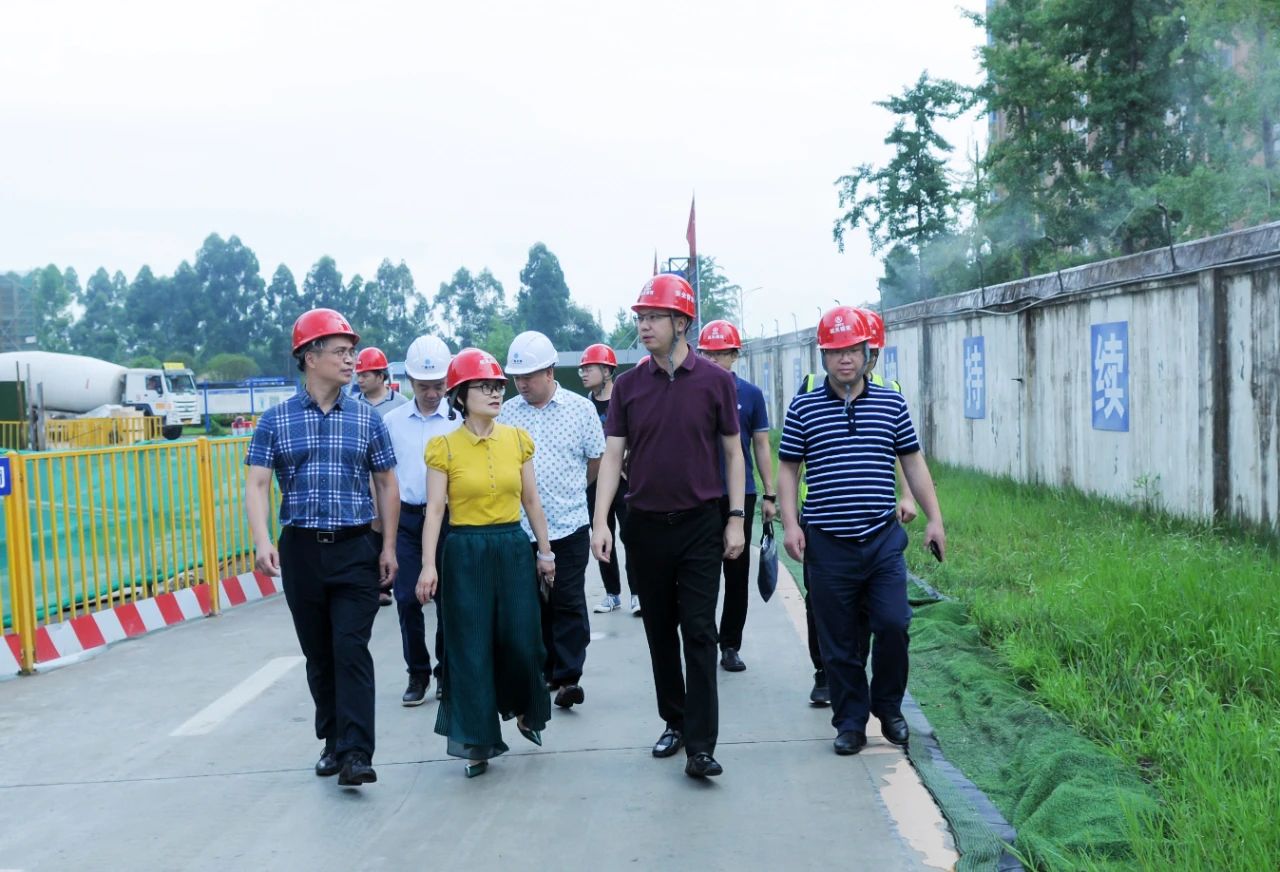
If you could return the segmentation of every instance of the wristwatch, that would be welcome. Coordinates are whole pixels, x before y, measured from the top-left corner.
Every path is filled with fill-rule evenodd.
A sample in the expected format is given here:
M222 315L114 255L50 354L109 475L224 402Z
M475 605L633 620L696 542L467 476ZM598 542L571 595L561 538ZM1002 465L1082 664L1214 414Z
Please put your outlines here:
M732 518L734 517L741 518L745 519L745 511L742 509L732 509L728 511L728 516Z
M763 501L771 503L777 503L777 498L776 494L765 494L761 497Z

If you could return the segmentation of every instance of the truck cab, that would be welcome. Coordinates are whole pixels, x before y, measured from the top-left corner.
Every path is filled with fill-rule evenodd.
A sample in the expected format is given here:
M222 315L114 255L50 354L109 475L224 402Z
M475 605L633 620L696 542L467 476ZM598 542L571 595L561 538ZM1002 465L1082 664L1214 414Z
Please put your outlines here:
M164 421L162 432L166 439L175 439L181 435L183 426L201 423L199 396L192 371L181 364L166 363L164 369L129 369L125 371L122 404L135 408L150 416L161 417Z

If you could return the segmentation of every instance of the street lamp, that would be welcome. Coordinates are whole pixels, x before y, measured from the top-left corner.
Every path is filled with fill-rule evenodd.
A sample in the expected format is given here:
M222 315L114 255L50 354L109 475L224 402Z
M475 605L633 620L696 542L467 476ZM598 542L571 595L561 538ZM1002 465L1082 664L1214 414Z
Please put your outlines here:
M796 315L794 312L790 312L793 319L793 330L797 335L799 331L798 324L798 320Z

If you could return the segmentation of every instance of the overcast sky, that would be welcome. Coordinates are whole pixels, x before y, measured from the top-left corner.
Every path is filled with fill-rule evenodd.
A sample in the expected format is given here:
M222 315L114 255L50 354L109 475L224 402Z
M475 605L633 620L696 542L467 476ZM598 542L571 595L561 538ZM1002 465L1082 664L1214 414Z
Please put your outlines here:
M207 233L236 234L257 253L265 278L283 261L300 280L320 255L331 254L345 277L372 274L383 257L409 263L420 290L429 295L460 266L492 269L513 300L529 245L542 240L558 255L575 300L602 313L607 330L619 305L630 305L651 270L655 247L661 257L684 255L690 193L697 192L699 251L716 257L731 279L746 288L747 332L812 325L821 306L875 299L880 268L864 235L851 236L842 256L830 239L837 203L833 180L856 163L884 161L891 117L872 103L914 81L922 70L976 84L975 48L983 37L958 10L985 7L983 0L900 0L896 2L495 2L75 2L12 0L0 7L0 271L73 265L83 279L100 265L133 278L143 263L166 275L195 253ZM968 117L947 130L959 152L985 134L982 121Z

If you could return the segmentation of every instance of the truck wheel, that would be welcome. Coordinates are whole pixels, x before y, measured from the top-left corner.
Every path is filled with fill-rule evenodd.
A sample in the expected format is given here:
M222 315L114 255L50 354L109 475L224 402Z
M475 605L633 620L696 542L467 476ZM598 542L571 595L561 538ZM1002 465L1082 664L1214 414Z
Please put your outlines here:
M183 429L182 425L178 424L176 425L163 425L161 433L164 439L172 441L177 439L182 435Z

